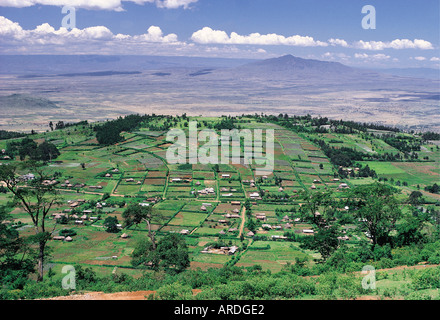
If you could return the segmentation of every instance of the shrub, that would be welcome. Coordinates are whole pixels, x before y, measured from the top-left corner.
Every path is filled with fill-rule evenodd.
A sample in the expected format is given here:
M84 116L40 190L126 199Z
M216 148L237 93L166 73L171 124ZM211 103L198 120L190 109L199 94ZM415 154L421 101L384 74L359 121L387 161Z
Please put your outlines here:
M161 287L154 296L154 299L161 300L190 300L194 299L191 288L189 285L182 285L179 281L174 283Z
M405 295L405 300L419 300L417 301L424 300L431 300L431 296L430 295L418 292L411 292L411 293L406 296Z
M437 268L431 268L421 269L416 271L412 278L412 284L416 290L435 288L440 288L440 267L435 267Z
M70 229L63 229L59 231L59 235L62 236L66 236L64 237L71 236L75 236L77 234L74 230Z

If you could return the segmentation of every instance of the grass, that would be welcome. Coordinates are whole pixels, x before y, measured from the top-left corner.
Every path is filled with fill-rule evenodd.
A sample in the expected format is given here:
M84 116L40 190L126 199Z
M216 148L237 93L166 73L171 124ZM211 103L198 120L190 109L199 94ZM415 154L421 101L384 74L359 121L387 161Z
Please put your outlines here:
M278 272L288 263L295 263L295 258L305 258L303 257L311 258L310 254L305 252L298 247L298 243L290 242L264 241L255 241L241 257L239 261L236 265L239 266L250 266L256 264L262 265L263 270L270 270L273 272ZM269 246L269 249L257 250L251 250L254 248L264 248Z

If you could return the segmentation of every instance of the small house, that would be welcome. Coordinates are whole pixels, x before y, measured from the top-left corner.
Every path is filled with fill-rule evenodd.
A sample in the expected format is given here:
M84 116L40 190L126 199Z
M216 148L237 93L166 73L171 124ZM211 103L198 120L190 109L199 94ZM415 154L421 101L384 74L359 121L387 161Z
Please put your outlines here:
M255 198L259 198L260 197L259 193L255 192L249 194L250 198L254 199Z

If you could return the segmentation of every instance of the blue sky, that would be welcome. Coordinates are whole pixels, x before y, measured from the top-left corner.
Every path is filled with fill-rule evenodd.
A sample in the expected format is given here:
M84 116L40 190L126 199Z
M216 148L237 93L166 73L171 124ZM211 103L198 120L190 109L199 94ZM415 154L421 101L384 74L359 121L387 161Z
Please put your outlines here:
M267 58L287 54L308 58L341 62L349 65L371 67L440 67L440 8L438 0L381 0L171 0L0 0L0 54L46 54L50 53L69 54L132 54L177 55L246 58ZM361 12L364 5L373 5L376 11L376 29L364 29L360 23L366 15ZM76 8L76 29L62 29L62 20L67 15L60 12L65 4Z

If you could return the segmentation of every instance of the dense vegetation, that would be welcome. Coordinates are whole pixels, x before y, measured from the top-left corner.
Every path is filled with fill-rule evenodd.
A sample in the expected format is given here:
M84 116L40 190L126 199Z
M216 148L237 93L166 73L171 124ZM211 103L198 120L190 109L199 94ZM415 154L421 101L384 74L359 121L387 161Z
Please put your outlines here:
M22 161L27 157L33 160L38 161L50 161L56 159L60 154L58 148L53 144L49 142L45 141L40 144L38 144L33 140L27 137L19 141L13 141L7 144L6 153L9 157L19 156Z
M14 132L10 131L0 130L0 140L4 140L16 138L24 137L26 134L18 132Z

